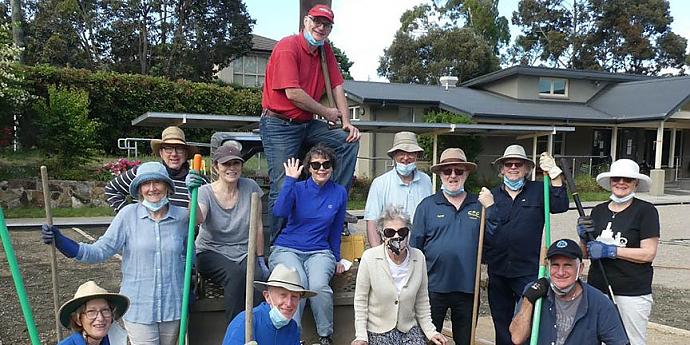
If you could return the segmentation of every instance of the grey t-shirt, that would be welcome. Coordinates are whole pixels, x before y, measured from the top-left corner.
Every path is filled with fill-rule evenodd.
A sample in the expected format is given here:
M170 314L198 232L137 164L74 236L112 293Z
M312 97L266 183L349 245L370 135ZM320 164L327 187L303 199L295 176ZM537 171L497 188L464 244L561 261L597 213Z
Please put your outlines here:
M204 185L199 188L198 199L199 204L207 205L208 209L205 221L201 225L199 234L195 242L196 252L212 251L220 254L235 262L243 261L247 254L251 197L252 192L259 192L259 197L263 196L263 192L255 181L247 178L240 178L238 182L238 200L234 207L227 209L221 207L213 192L211 184Z
M555 296L556 314L556 318L557 336L556 345L563 345L574 324L576 313L584 292L579 294L576 298L570 301L564 301Z

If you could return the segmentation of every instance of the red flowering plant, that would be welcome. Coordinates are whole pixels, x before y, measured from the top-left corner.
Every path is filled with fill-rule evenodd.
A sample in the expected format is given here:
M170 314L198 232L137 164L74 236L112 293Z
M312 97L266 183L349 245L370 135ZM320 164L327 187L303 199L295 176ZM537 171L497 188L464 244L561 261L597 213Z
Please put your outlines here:
M106 163L99 169L99 173L104 173L109 172L111 176L118 176L128 170L141 164L140 160L131 161L124 158L117 159L119 160Z

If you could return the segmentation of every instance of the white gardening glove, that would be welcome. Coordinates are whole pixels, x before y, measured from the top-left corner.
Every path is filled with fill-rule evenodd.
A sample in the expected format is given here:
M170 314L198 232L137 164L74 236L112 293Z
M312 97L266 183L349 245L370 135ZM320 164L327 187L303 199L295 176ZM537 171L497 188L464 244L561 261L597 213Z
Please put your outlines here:
M494 203L494 199L493 195L489 189L483 186L478 196L478 199L480 203L481 203L483 207L487 208L491 207Z
M547 152L543 152L540 156L539 161L539 166L552 180L557 178L563 171L557 166L555 161L553 157L549 154Z

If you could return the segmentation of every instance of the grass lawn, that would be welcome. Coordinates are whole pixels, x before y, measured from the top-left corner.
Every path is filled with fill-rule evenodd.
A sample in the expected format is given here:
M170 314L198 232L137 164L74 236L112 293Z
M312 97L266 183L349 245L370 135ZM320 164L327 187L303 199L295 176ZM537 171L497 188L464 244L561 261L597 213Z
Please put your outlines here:
M109 216L114 216L113 210L109 207L85 207L83 208L53 208L52 213L53 217L86 217ZM14 209L3 209L6 218L45 218L45 212L44 208L16 208Z
M607 191L597 191L595 192L579 192L580 198L582 202L587 202L604 201L609 200L609 195L610 197L611 193ZM569 199L572 203L573 200L571 195L569 195Z

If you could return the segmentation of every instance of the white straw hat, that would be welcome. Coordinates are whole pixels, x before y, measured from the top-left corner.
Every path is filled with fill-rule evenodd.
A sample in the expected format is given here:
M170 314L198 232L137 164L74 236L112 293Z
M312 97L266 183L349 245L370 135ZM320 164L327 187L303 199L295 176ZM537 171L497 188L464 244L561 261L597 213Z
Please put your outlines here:
M266 282L254 281L254 286L259 289L264 289L270 287L270 286L283 288L288 290L288 291L301 293L303 298L313 297L318 293L306 289L302 286L300 276L296 269L288 267L283 264L278 264L273 270L270 276Z
M65 327L70 328L70 315L82 305L93 299L104 299L113 306L113 320L118 320L128 309L130 302L128 298L122 294L110 293L105 289L99 286L93 281L88 281L79 286L73 298L63 304L58 311L60 323Z
M511 159L519 159L523 160L527 162L529 166L528 170L531 170L535 165L534 161L528 158L526 154L525 149L520 145L515 144L507 147L504 152L504 156L500 157L493 162L494 166L500 168L504 160Z
M419 152L423 152L423 148L418 144L417 137L415 133L404 131L395 133L392 148L387 151L389 157L393 158L394 153L398 150L411 153Z
M596 178L597 183L603 188L608 191L611 191L610 178L613 177L624 177L638 179L638 184L637 191L642 192L648 191L651 185L651 181L650 177L639 172L639 166L635 161L628 159L619 159L611 164L609 172L600 173Z

